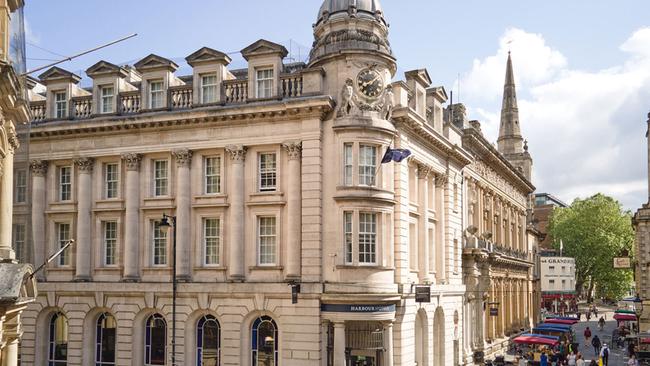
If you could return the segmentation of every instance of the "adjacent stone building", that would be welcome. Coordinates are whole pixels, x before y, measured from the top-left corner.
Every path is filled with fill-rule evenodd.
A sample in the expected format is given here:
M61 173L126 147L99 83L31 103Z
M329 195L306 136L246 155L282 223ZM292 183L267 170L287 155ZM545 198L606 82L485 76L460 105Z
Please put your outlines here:
M632 223L635 229L636 238L635 241L635 257L636 261L635 274L636 289L639 296L643 301L644 309L644 313L641 318L640 325L641 332L650 330L650 318L649 313L646 309L650 309L650 277L647 270L650 266L650 140L648 140L648 161L649 187L648 191L649 197L648 202L644 204L634 215ZM650 138L650 114L649 112L647 123L648 129L646 135L646 139Z
M22 365L160 365L172 363L172 264L176 257L178 286L175 348L178 365L455 365L473 362L474 351L496 354L507 344L507 336L530 323L530 239L527 233L526 212L532 162L511 119L517 118L512 75L500 150L495 149L481 134L479 125L444 116L447 97L444 87L435 86L424 68L406 72L403 80L395 81L397 66L388 38L388 24L378 0L324 0L314 24L314 42L308 63L285 63L286 48L262 39L241 50L248 67L231 70L229 55L204 46L186 58L193 74L176 75L177 63L153 54L128 67L100 61L86 69L92 88L79 87L81 77L56 66L42 73L32 92L31 168L29 173L34 261L38 263L72 237L77 244L39 275L39 299L26 312L27 325L22 351ZM169 233L160 226L163 215L174 215L175 226ZM500 302L499 317L488 318L485 305ZM426 295L416 303L416 290Z
M22 10L24 5L23 0L1 0L0 5L0 66L0 241L0 366L14 366L18 365L19 342L24 330L22 321L23 313L30 302L34 301L36 293L35 282L32 277L33 268L29 264L19 263L16 252L12 246L12 215L15 193L13 188L16 178L14 174L14 158L18 153L20 144L17 131L29 121L29 108L27 102L24 78L25 51L24 27Z
M497 149L484 137L478 121L467 122L463 105L453 105L449 113L454 125L463 131L462 147L472 154L472 162L465 170L466 187L468 196L464 223L466 244L463 251L463 268L467 290L467 298L465 311L466 363L481 362L485 358L492 358L507 349L511 337L530 327L538 304L533 297L533 268L535 263L534 250L537 244L536 236L529 225L530 198L535 188L531 183L532 161L527 145L521 135L512 60L509 54L507 62L498 144Z

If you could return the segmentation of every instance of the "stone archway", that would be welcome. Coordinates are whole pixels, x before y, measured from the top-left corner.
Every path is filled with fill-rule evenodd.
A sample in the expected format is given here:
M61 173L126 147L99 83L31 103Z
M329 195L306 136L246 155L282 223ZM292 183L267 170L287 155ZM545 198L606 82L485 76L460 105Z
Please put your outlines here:
M429 348L428 325L426 313L425 309L420 309L416 315L414 330L415 336L415 360L417 366L429 366L429 354L430 346Z
M433 366L445 366L445 355L446 351L445 342L446 344L445 335L445 318L444 311L442 307L438 307L435 312L433 324L433 361Z

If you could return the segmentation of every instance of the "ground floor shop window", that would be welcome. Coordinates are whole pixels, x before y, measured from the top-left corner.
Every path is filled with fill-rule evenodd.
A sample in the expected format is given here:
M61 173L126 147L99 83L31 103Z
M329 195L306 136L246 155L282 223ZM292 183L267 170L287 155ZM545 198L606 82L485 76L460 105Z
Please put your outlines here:
M51 317L49 325L49 343L48 362L48 366L67 366L68 327L67 318L62 313L58 312Z
M167 325L163 316L159 314L153 314L146 320L145 339L145 366L158 365L166 365L166 331Z
M197 366L220 366L220 325L214 316L210 315L206 315L199 320L197 326Z
M278 328L274 320L268 316L263 316L256 319L253 323L251 331L252 341L252 348L251 352L252 358L252 366L278 366Z

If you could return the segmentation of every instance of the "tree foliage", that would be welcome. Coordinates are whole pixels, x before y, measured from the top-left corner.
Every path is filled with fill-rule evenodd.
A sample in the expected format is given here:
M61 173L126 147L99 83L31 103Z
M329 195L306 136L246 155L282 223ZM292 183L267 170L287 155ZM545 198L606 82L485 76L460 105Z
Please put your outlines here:
M563 254L576 259L576 290L580 293L584 285L588 285L589 289L597 289L598 295L613 298L619 298L625 295L631 286L632 280L632 270L613 269L613 258L619 255L625 248L631 256L633 251L634 234L631 224L631 213L623 210L621 204L612 198L599 193L587 199L576 199L570 207L555 209L551 217L549 225L549 232L554 239L554 248L559 249L561 239L564 245Z

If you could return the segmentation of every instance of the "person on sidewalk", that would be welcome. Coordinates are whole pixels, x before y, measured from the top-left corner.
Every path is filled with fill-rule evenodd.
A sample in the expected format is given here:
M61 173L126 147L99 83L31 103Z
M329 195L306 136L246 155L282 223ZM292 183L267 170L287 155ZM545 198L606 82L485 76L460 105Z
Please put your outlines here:
M601 316L599 320L598 321L599 330L602 331L603 331L605 325L605 321L604 317Z
M602 348L600 352L600 357L602 358L603 362L603 366L608 366L609 349L606 343L604 343Z
M596 334L593 338L591 343L594 349L594 352L595 356L598 356L600 352L601 346L601 342L598 336Z
M630 366L639 366L639 362L637 361L635 356L633 354L628 360L627 365Z
M586 345L588 346L590 343L590 339L592 335L591 331L589 327L585 327L587 328L584 330L585 344Z
M578 353L576 357L576 366L585 366L585 362L580 353Z

